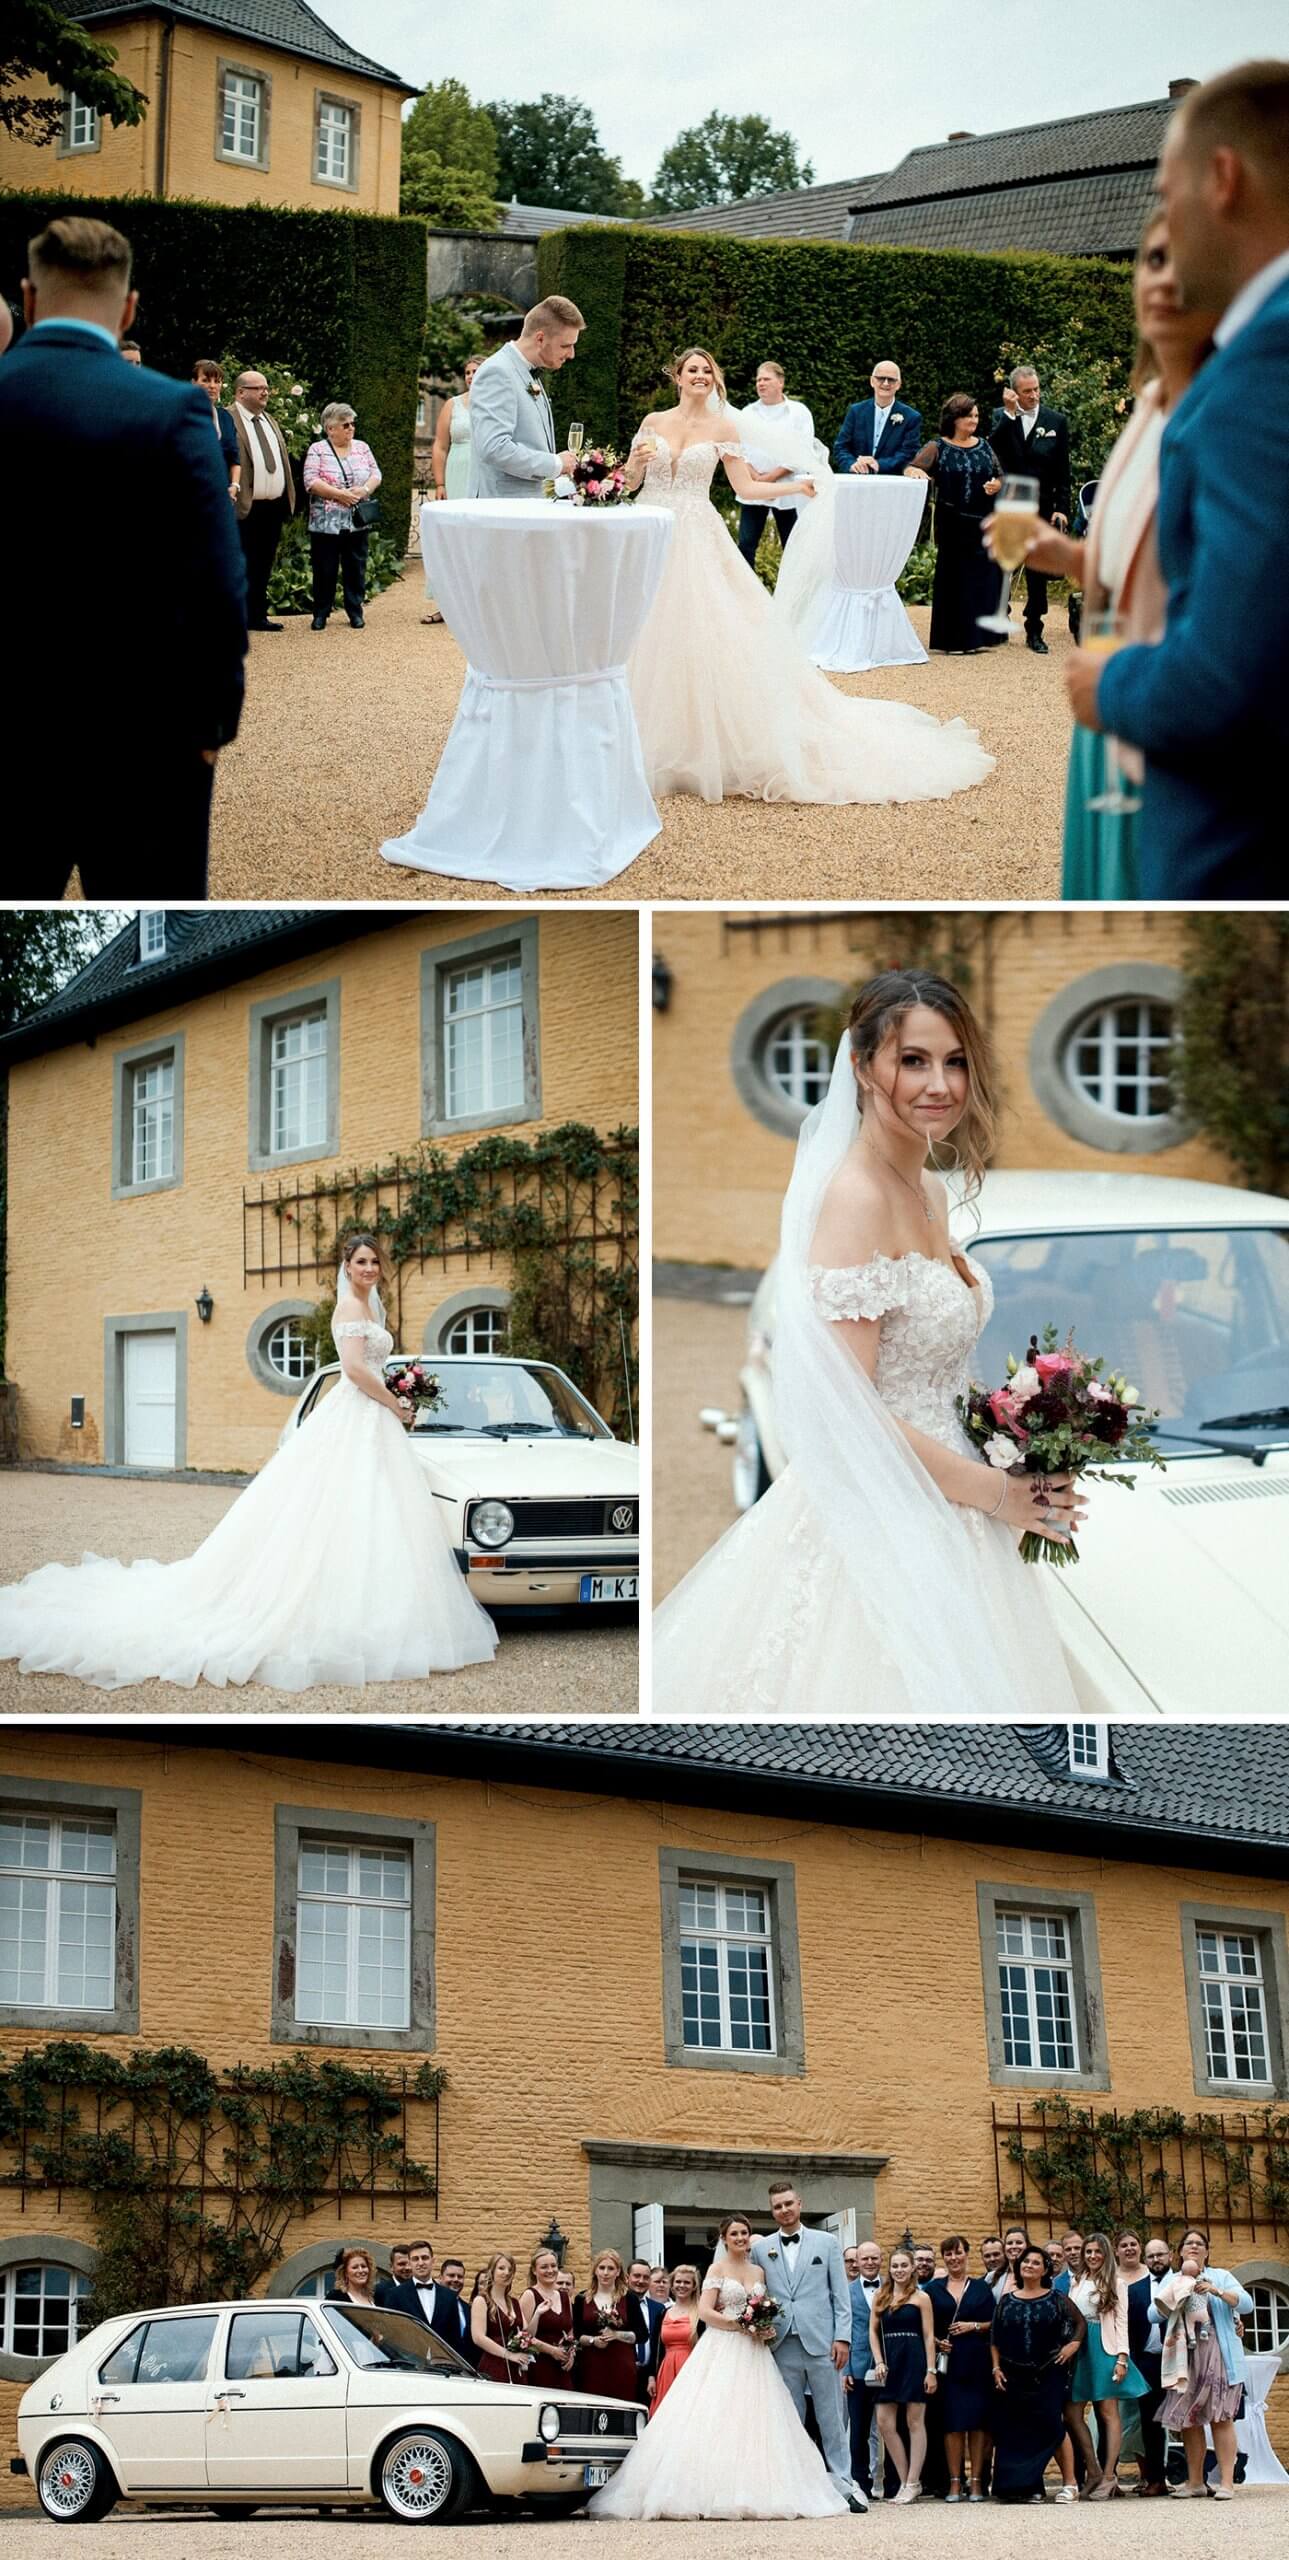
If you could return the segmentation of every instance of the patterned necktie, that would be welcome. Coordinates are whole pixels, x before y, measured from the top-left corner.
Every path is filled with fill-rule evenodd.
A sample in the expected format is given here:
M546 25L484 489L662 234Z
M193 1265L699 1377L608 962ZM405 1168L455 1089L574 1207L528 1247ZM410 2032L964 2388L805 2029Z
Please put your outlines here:
M278 463L278 455L261 416L257 414L252 414L251 425L259 445L263 459L270 473L276 470Z

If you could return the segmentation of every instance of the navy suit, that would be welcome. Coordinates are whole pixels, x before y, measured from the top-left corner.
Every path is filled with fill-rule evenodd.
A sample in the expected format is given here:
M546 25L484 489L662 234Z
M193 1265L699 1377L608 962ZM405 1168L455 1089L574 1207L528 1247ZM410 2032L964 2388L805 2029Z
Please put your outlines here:
M897 395L889 412L876 458L879 474L901 473L914 459L924 440L920 413ZM876 404L872 397L850 405L833 448L832 462L837 473L849 472L855 460L872 454Z
M988 439L1003 475L1036 478L1039 488L1039 513L1049 521L1058 514L1068 523L1071 511L1071 469L1068 422L1063 414L1039 401L1032 430L1027 438L1021 420L1000 406L993 412ZM1026 596L1024 618L1026 633L1041 639L1048 600L1048 575L1025 566Z
M245 647L244 575L226 468L204 390L124 361L106 336L52 321L23 335L0 363L0 469L14 495L5 525L6 584L20 657L9 700L17 779L41 794L41 814L4 879L6 896L60 897L76 863L89 899L178 901L204 898L212 770L200 753L234 737L241 712Z
M221 405L215 407L215 417L218 428L221 448L227 472L231 478L232 471L240 465L241 453L235 422L230 411Z
M1289 584L1284 559L1289 507L1285 478L1252 458L1250 421L1280 419L1289 400L1289 285L1288 280L1201 370L1167 421L1161 449L1158 546L1169 595L1166 632L1159 645L1126 647L1104 666L1098 688L1098 713L1104 727L1144 750L1147 762L1140 836L1141 890L1144 900L1278 900L1286 896L1283 795L1284 673L1289 651Z

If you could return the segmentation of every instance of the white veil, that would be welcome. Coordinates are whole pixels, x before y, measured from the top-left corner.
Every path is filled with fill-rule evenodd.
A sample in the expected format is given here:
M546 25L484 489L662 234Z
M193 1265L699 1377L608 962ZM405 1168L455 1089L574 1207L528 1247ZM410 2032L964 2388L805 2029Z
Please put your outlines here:
M761 457L769 456L796 476L813 480L815 497L799 501L795 529L782 555L774 597L775 610L784 615L802 649L809 653L833 570L834 546L835 486L827 448L786 417L782 423L761 413L753 422L740 421L745 457L749 446ZM773 483L764 489L765 501L773 505Z

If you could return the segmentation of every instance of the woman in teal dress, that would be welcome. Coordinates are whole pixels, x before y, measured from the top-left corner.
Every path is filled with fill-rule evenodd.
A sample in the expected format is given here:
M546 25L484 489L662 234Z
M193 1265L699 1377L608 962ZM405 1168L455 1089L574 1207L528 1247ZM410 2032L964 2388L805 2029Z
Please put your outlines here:
M1084 2316L1087 2330L1076 2360L1065 2413L1067 2428L1081 2451L1085 2466L1085 2498L1104 2501L1121 2493L1116 2473L1122 2443L1124 2403L1148 2396L1149 2386L1130 2358L1128 2340L1128 2287L1106 2235L1093 2232L1084 2239L1083 2272L1071 2289L1071 2300ZM1083 2412L1089 2401L1096 2406L1099 2433L1099 2460Z

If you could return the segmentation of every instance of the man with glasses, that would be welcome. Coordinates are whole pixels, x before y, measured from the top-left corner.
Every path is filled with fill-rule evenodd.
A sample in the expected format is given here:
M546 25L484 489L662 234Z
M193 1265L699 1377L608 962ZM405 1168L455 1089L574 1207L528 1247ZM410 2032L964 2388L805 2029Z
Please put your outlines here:
M296 492L290 459L283 436L267 410L268 384L263 374L249 368L240 373L235 384L233 418L239 446L241 467L234 505L246 569L248 630L255 632L280 632L285 625L268 617L267 590L280 538L287 520L295 511Z
M891 360L878 360L870 377L872 398L850 405L832 452L835 472L894 474L903 472L923 443L921 414L899 398L902 377L899 367Z

